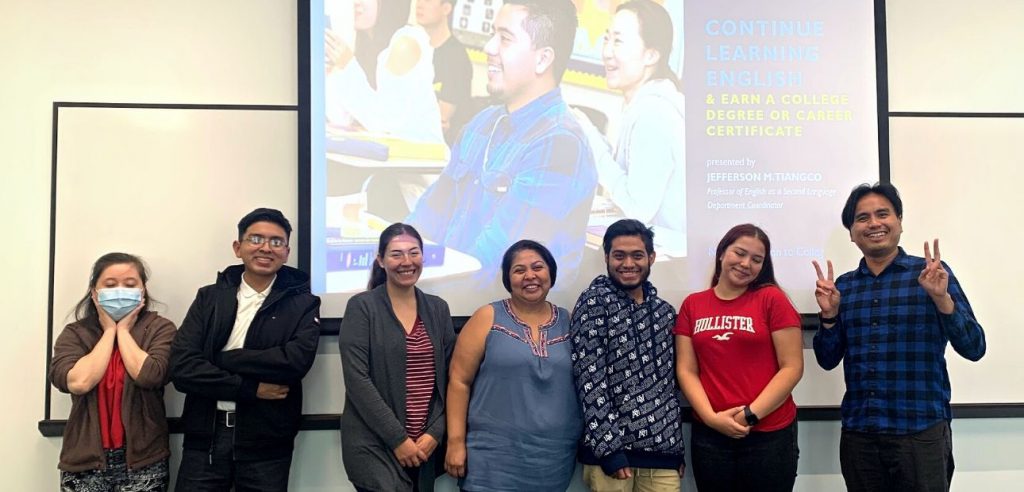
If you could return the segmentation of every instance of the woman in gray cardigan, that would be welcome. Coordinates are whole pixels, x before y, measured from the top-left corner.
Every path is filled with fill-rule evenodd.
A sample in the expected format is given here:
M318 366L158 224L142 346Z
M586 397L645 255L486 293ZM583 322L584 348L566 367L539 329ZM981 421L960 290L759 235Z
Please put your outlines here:
M445 402L448 364L456 341L448 305L442 298L425 294L414 286L423 269L423 245L419 233L407 224L395 223L382 232L368 290L355 296L348 302L341 326L339 341L345 388L345 404L341 419L342 459L349 479L359 491L431 491L435 477L436 447L445 434Z

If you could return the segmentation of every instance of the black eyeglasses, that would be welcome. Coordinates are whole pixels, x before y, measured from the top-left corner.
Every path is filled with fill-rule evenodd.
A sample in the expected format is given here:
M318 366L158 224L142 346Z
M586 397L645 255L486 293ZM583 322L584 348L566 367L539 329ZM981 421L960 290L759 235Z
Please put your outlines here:
M272 249L280 249L287 246L287 241L283 238L277 237L267 238L261 235L254 234L244 238L245 241L254 246L260 246L267 242Z

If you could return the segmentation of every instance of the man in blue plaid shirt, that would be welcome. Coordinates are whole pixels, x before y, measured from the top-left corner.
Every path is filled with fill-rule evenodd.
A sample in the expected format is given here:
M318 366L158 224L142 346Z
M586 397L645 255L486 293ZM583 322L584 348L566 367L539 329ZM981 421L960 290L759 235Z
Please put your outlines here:
M908 255L899 245L903 204L895 187L887 183L872 185L862 184L853 190L842 212L842 222L864 256L858 268L834 280L831 261L825 274L818 262L813 262L817 273L816 298L820 308L821 325L812 343L819 365L830 370L843 361L847 390L842 402L841 469L849 491L948 491L954 468L950 428L950 384L944 355L948 341L959 355L976 362L986 351L985 335L950 267L941 262L937 238L932 249L924 243L924 258Z
M477 284L494 284L504 249L523 237L541 240L552 252L560 271L572 277L577 271L585 244L585 233L597 180L593 156L580 127L563 99L558 86L571 54L577 25L576 9L570 0L506 0L496 17L494 36L486 43L488 92L504 103L484 109L468 123L452 151L451 160L435 183L427 189L406 221L414 226L427 238L476 257L483 265Z

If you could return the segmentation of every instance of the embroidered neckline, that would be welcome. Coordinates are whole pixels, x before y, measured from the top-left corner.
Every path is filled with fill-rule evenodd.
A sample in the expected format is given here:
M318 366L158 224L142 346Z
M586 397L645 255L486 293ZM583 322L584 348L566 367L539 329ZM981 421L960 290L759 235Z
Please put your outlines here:
M522 340L526 342L530 347L531 351L535 356L544 358L548 357L547 345L549 344L547 336L548 329L557 323L559 314L558 310L553 304L548 303L551 310L551 316L548 321L538 326L538 330L539 340L534 340L529 325L515 314L509 298L503 301L503 306L510 318L519 325L523 333Z

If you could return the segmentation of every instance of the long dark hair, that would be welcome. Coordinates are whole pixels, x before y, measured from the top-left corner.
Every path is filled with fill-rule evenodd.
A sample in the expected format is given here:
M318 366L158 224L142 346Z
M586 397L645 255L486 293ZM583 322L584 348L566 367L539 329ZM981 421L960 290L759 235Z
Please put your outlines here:
M400 28L408 23L410 12L411 2L407 0L370 0L377 2L377 19L373 27L366 31L357 31L354 53L355 58L363 69L371 87L376 88L376 72L378 55L387 47L393 34Z
M103 272L110 266L121 264L132 264L138 272L144 288L143 309L148 311L151 301L146 285L148 281L148 271L142 259L132 254L117 252L112 252L102 256L94 263L85 294L77 304L74 310L74 317L75 321L91 318L98 318L98 313L92 298L92 292Z
M402 223L394 223L386 228L381 232L379 240L377 257L373 263L367 289L371 290L385 283L387 276L385 270L379 265L379 260L383 259L386 253L387 247L391 240L398 236L405 234L412 236L417 240L422 251L423 247L423 241L421 236L415 228L410 225Z
M616 13L625 10L633 12L638 18L640 35L645 47L656 50L660 55L658 62L651 79L666 79L673 83L680 92L684 90L681 81L668 64L671 53L674 33L671 17L663 6L651 0L631 0L616 7Z
M721 260L727 248L742 237L751 237L761 241L765 249L765 257L759 274L748 287L749 290L754 290L767 285L777 285L772 261L770 240L765 232L760 228L749 223L735 226L728 231L723 237L716 248L715 260L715 268L711 283L712 288L718 285L722 269Z

